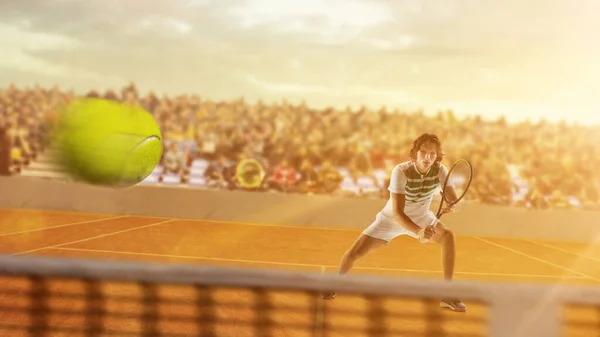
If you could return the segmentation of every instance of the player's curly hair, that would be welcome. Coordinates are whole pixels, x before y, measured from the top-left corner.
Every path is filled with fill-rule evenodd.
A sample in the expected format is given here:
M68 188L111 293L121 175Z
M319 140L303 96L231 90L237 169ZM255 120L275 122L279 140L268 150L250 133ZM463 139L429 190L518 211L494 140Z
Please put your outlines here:
M410 158L415 162L417 158L417 153L422 146L429 143L434 143L437 147L437 155L436 159L434 163L435 165L439 165L443 160L444 154L442 147L442 143L436 135L432 133L425 133L416 138L413 142L413 147L410 151Z

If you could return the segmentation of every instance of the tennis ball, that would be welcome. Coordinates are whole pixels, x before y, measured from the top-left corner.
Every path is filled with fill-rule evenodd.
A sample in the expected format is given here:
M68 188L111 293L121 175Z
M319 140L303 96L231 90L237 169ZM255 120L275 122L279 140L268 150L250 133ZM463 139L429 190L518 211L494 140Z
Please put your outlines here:
M94 98L79 98L58 109L53 132L53 138L59 162L67 174L75 179L97 185L104 185L118 187L127 187L137 184L149 176L158 164L162 155L162 136L158 125L153 116L141 107L112 101Z

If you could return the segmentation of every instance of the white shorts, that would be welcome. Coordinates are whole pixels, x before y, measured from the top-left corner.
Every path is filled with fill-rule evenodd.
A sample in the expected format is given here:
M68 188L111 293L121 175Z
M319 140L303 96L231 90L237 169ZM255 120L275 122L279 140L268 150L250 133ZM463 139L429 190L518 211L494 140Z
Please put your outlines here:
M418 240L418 236L414 233L406 229L393 218L387 216L380 212L376 215L376 218L374 222L362 232L364 235L389 242L396 237L402 235L408 235ZM410 216L411 220L421 228L437 223L438 221L433 212L430 211L418 216Z

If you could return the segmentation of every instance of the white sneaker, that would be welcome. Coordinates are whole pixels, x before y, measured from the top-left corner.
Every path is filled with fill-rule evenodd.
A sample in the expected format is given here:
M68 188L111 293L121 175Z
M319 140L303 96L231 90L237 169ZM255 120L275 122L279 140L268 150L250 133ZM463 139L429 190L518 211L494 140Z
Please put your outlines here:
M461 301L457 299L455 300L442 300L439 305L443 308L447 308L454 311L461 312L466 312L466 305Z
M337 292L327 292L322 294L321 293L321 297L326 300L330 300L335 298L337 294L335 293Z

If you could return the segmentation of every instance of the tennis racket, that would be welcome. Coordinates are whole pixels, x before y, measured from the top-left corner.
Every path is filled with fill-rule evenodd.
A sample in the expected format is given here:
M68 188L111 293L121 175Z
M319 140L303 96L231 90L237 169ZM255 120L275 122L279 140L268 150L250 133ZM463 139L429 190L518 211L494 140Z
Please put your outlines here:
M442 196L438 210L435 218L430 225L432 225L443 216L442 210L446 207L452 207L462 200L466 194L471 184L473 176L473 168L470 162L466 159L459 159L452 165L444 182L442 188ZM446 189L449 185L453 186L457 196L457 200L449 200L445 193ZM429 240L420 238L420 242L428 242Z

